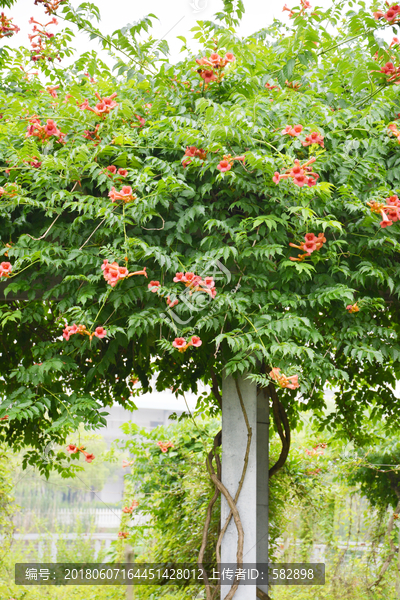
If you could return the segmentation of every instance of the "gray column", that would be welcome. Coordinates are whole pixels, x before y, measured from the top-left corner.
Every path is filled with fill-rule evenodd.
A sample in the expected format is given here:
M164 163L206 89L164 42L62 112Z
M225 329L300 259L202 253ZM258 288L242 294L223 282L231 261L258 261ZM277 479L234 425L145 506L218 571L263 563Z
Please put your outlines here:
M243 563L268 563L268 429L268 401L263 392L257 395L257 387L243 376L238 381L252 432L252 440L247 471L241 493L237 504L244 531L244 544ZM235 382L231 376L223 380L222 395L223 400L222 423L222 481L230 493L234 497L238 487L242 472L247 443L247 429L241 408ZM237 530L232 518L222 543L221 554L222 563L236 563L237 541ZM238 600L256 600L256 586L239 586L234 598ZM222 496L221 515L221 525L223 526L230 511L226 500ZM223 600L231 587L224 584L221 588L221 599ZM268 591L266 586L260 586L263 591Z
M269 533L269 484L268 480L269 462L269 400L265 390L261 390L257 397L257 535L257 563L262 564L268 563ZM268 593L267 581L265 585L259 585L260 589L266 593Z

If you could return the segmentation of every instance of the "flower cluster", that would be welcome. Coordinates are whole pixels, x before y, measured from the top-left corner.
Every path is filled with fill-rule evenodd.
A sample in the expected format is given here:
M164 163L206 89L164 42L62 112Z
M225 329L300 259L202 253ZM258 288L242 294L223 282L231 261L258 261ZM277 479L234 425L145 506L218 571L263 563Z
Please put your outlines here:
M95 141L98 140L96 144L94 144L96 147L101 139L98 134L98 129L99 131L100 124L96 125L96 126L94 131L90 131L86 130L84 132L83 137L91 141Z
M123 168L119 168L117 171L117 167L114 165L110 165L106 167L107 174L111 177L113 175L117 174L121 177L126 177L128 173L129 172L125 169Z
M350 314L354 313L359 312L360 309L359 308L356 302L354 305L347 305L346 308Z
M297 248L304 251L304 254L300 255L296 258L292 257L289 257L290 260L295 261L301 262L307 257L311 255L313 251L319 250L326 241L323 233L319 233L317 237L312 233L307 233L305 236L305 241L298 245L289 242L289 246Z
M122 468L126 468L134 464L134 460L130 461L123 460L122 463Z
M279 86L273 85L267 82L265 85L265 88L268 90L278 89L278 90L280 89Z
M313 144L317 144L324 148L324 137L317 132L311 132L301 144L305 147L309 146ZM303 126L299 124L292 127L291 125L286 125L285 129L280 133L283 135L288 135L292 137L298 137L303 130Z
M130 273L126 267L119 266L117 262L109 263L107 259L105 259L102 264L101 268L103 272L104 279L113 287L117 284L119 280L136 275L144 275L147 279L146 267L140 271Z
M54 33L51 33L45 30L49 25L57 25L58 23L57 19L54 16L51 21L45 24L42 24L36 21L31 17L29 21L30 24L34 24L32 32L33 33L28 36L32 46L31 60L35 62L46 59L52 62L56 57L60 62L61 60L58 54L54 56L51 45L47 42L54 37Z
M60 5L64 0L51 0L53 1L45 0L35 0L33 4L38 5L39 3L44 4L45 8L45 13L50 15L58 9Z
M72 455L72 454L76 454L80 451L85 457L85 461L89 463L90 463L95 459L94 455L85 451L85 447L81 446L77 447L77 446L73 444L69 444L67 447L67 452Z
M12 23L12 18L7 18L3 12L0 15L0 39L4 37L12 37L12 36L20 31L20 28Z
M212 277L206 277L203 279L192 272L177 272L173 280L175 282L180 282L185 283L185 286L190 288L191 291L203 291L208 294L214 299L217 293L214 281Z
M306 147L313 144L317 144L321 146L322 147L324 147L324 137L320 134L317 132L311 132L302 143L303 146Z
M179 300L176 298L172 300L171 300L170 296L167 296L167 300L166 301L169 308L173 308L175 306L179 303Z
M379 202L374 200L367 203L372 213L380 214L382 219L380 224L382 228L384 228L393 224L393 222L400 220L400 201L398 196L394 195L385 199L385 203Z
M58 141L63 144L63 138L66 134L61 132L58 128L55 122L51 119L47 119L46 125L42 125L36 114L29 119L30 126L28 125L26 137L35 136L41 141L47 141L50 137L54 136L58 137Z
M88 110L94 112L98 116L104 116L108 114L115 108L118 106L118 103L113 100L117 96L117 92L114 92L110 97L106 97L102 98L97 91L95 94L99 101L94 108L90 107L88 100L86 99L78 106L82 110Z
M187 147L184 156L182 160L182 165L184 168L189 165L192 161L191 162L191 158L197 157L204 161L204 159L205 161L207 156L207 152L201 148L200 149L194 146L189 146L191 147Z
M30 165L34 168L38 168L37 169L41 167L42 163L43 162L39 161L37 156L33 156L32 155L31 160L25 160L23 161Z
M399 19L398 16L400 12L400 6L396 4L388 8L387 12L379 11L373 12L373 15L376 21L382 18L384 18L385 19L392 24L397 23Z
M119 193L113 185L108 195L114 204L118 200L122 200L125 204L136 199L136 196L133 195L133 189L129 186L123 186ZM127 170L120 169L124 172Z
M46 88L46 91L55 99L57 99L58 95L57 96L57 91L60 87L60 85L56 85L54 86L50 86Z
M132 514L133 510L139 506L139 505L138 501L134 500L133 500L131 504L131 506L122 508L122 512L123 512L127 514Z
M292 137L296 137L300 135L303 129L303 125L298 124L293 127L290 125L286 125L285 129L282 131L282 135L288 135Z
M148 288L151 292L156 293L160 286L161 285L159 281L150 281L148 285Z
M107 334L106 330L102 327L97 327L93 333L92 333L87 330L85 325L81 324L77 326L75 323L71 326L67 325L63 332L63 336L66 341L69 341L71 335L76 334L84 335L88 335L90 340L96 337L100 339L105 338Z
M224 57L221 57L217 52L213 52L208 58L205 56L199 59L196 59L197 64L201 66L206 66L210 68L206 69L198 69L198 72L206 85L212 81L220 81L225 74L221 71L227 64L235 61L235 56L230 52L226 53Z
M221 57L218 53L214 52L208 58L204 56L200 59L196 59L197 64L203 66L208 66L217 69L224 68L227 64L235 61L235 57L232 52L225 53L225 57Z
M287 87L290 89L299 90L302 86L303 85L299 82L293 81L289 82L287 79L285 82L286 87Z
M392 123L388 125L388 130L389 128L390 132L394 134L400 144L400 132L397 127L396 123Z
M191 346L196 347L200 347L202 344L200 337L196 336L192 336L188 343L185 339L186 338L178 337L180 338L175 338L174 342L172 343L173 347L179 350L179 352L184 352Z
M9 277L9 276L12 271L12 267L11 263L7 262L2 262L0 265L0 277Z
M400 82L400 65L399 67L395 67L393 63L394 62L388 62L381 68L381 72L385 74L387 77L387 83L393 83L399 86Z
M278 385L282 388L295 389L299 388L298 379L298 375L288 377L282 373L280 373L280 368L276 367L271 370L269 374L272 380L277 382Z
M119 532L118 534L118 538L122 539L126 539L127 538L129 534L126 532Z
M310 450L308 449L305 450L305 452L308 456L312 456L323 455L326 448L327 448L327 444L325 443L321 443L319 444L318 444Z
M84 75L84 77L87 77L89 79L90 83L96 84L97 82L90 74L89 72L85 72Z
M135 113L135 116L138 121L139 121L139 125L137 124L133 124L130 126L135 127L142 127L145 125L146 121L147 120L143 117Z
M308 0L300 0L301 7L300 11L299 11L295 13L292 9L288 8L286 4L284 6L282 10L282 12L287 11L289 12L289 18L292 18L300 16L304 16L306 12L306 10L311 8L311 5Z
M285 179L291 178L296 186L302 187L306 184L310 187L315 186L319 177L319 175L313 172L310 165L316 161L316 157L311 157L308 161L301 165L299 160L295 159L293 167L286 170L284 174L280 174L279 172L275 172L273 178L273 183L278 184L280 180Z
M232 167L234 161L236 160L240 161L244 165L245 160L245 156L239 156L233 157L229 154L230 155L224 155L223 158L218 165L217 168L221 173L224 172L229 171Z
M0 197L4 195L8 197L13 197L17 195L20 191L19 187L17 184L13 183L7 183L5 187L6 188L0 187Z
M165 453L167 452L169 448L173 448L174 446L174 444L170 441L165 442L159 441L157 443L161 450L161 452Z

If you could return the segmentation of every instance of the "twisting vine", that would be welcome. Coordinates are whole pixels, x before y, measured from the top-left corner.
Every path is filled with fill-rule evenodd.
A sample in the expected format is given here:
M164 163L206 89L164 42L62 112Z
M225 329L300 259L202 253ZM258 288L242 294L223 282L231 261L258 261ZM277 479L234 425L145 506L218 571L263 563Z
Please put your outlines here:
M290 426L286 412L278 397L275 386L271 383L266 389L268 394L271 399L274 419L275 424L282 443L282 447L280 455L277 461L269 470L269 478L276 474L285 464L290 450L291 439Z
M236 561L238 570L243 564L244 532L239 512L237 508L237 503L242 489L248 466L252 437L252 431L238 381L236 379L235 384L247 430L247 442L242 473L234 499L221 481L221 462L217 449L222 443L222 430L215 436L212 450L208 454L206 462L207 469L215 488L215 492L208 505L203 531L202 542L198 558L198 564L202 566L207 543L209 525L210 525L213 508L220 494L224 496L228 504L230 511L218 539L216 548L217 564L221 563L220 549L222 541L233 516L238 536ZM206 594L206 600L213 600L218 592L218 586L212 591L206 572L204 573ZM236 578L224 600L230 600L234 597L240 582ZM281 411L277 413L284 422L284 431L283 435L286 442L287 422L286 414L282 406ZM257 597L263 600L271 600L267 594L257 587ZM223 400L217 388L219 401ZM280 403L275 392L278 403L278 408ZM290 431L289 433L289 447L290 445ZM216 470L213 465L215 460Z
M242 472L237 491L234 500L236 505L239 498L243 485L248 466L249 456L252 437L252 430L249 423L248 418L240 388L237 379L235 382L238 395L242 411L246 425L247 429L247 443L246 450ZM217 561L218 565L221 562L220 549L223 538L233 515L231 510L228 516L224 525L220 533L217 543L216 550Z

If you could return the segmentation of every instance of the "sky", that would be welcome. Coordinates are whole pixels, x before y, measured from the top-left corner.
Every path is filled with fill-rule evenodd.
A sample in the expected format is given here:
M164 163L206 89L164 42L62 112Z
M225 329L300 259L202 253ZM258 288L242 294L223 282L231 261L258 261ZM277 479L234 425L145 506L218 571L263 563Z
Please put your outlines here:
M125 0L94 0L100 11L102 19L99 28L103 32L108 34L151 13L155 14L158 18L153 29L153 36L159 39L164 38L168 41L171 51L171 63L179 59L179 52L183 43L175 37L179 35L191 39L190 29L196 25L196 21L212 19L215 13L222 10L222 0L149 0L145 2ZM281 13L285 2L291 7L299 4L298 0L244 0L245 13L238 31L239 35L246 36L270 24L275 17L286 19L287 12ZM6 41L7 45L14 47L21 45L29 46L28 35L31 31L33 26L28 23L31 16L42 24L50 20L44 13L44 9L42 5L35 6L32 0L19 0L12 8L5 11L7 16L12 16L14 23L20 27L21 31L11 39ZM92 49L98 49L95 41L90 41L86 33L78 33L73 44L79 54ZM331 0L319 0L315 3L311 0L312 6L317 5L326 8L332 4ZM71 4L76 7L82 2L78 0L72 0ZM60 30L62 21L59 26L48 29L55 32Z

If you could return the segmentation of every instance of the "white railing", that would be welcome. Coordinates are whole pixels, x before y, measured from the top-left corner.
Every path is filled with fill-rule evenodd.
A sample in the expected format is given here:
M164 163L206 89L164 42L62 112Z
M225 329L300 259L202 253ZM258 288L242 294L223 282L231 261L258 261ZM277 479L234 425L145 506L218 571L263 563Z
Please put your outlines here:
M118 528L120 524L122 513L119 509L98 508L88 509L75 509L63 508L57 510L55 513L56 522L61 525L74 525L79 521L86 524L87 523L92 522L96 528Z

